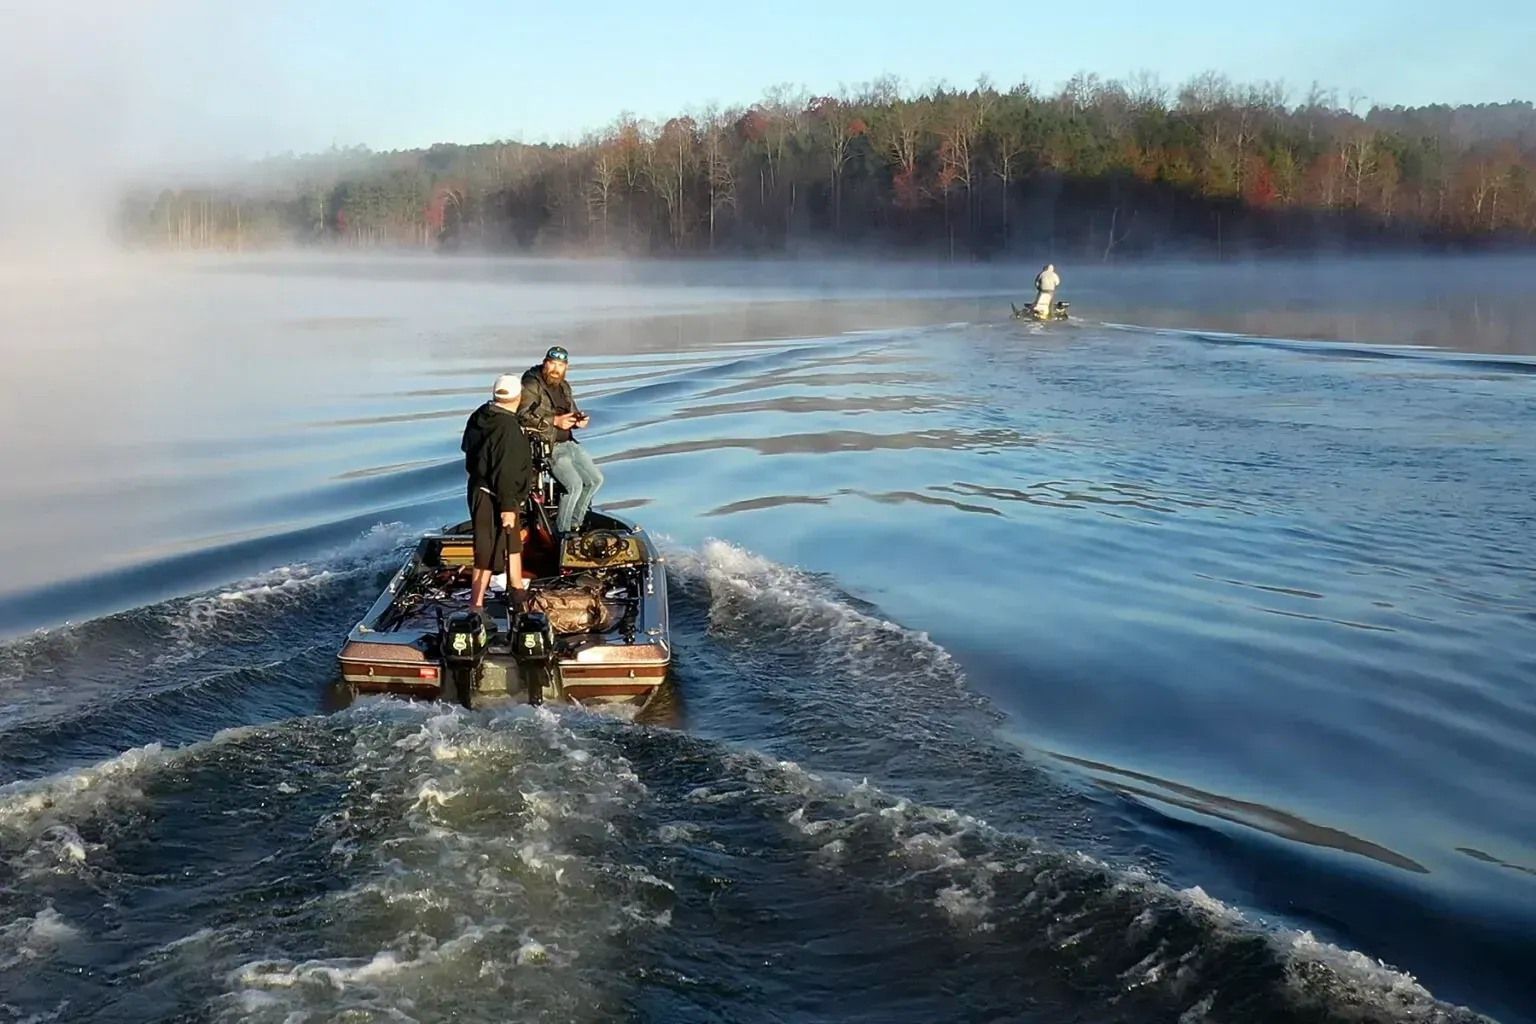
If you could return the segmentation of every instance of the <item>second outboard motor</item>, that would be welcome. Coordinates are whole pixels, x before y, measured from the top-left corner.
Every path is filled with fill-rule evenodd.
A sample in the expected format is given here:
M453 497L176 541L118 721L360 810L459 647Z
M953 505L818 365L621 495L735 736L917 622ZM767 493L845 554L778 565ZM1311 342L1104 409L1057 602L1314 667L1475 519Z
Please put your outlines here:
M457 701L467 708L472 707L472 694L478 683L488 640L485 624L480 615L471 611L458 611L449 616L446 623L440 626L439 645L445 683L452 683Z
M546 686L554 684L558 690L560 671L556 650L554 632L545 613L536 611L518 613L514 622L512 649L521 676L526 686L528 704L536 705L542 704Z

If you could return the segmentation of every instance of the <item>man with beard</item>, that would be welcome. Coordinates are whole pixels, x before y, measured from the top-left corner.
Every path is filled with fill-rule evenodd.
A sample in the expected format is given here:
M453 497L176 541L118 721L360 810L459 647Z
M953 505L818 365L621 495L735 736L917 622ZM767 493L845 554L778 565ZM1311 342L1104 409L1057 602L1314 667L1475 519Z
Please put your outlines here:
M533 479L532 452L517 415L521 389L518 379L507 373L494 380L492 398L468 418L461 443L468 479L468 500L473 532L474 565L472 574L471 609L485 618L484 602L492 576L505 568L509 595L515 604L520 597L523 578L521 560L522 542L517 518L531 490Z
M558 511L556 530L563 537L581 529L594 496L605 480L602 472L578 443L572 431L589 425L590 417L577 406L567 379L569 356L565 348L556 345L547 351L541 364L531 367L523 374L518 416L524 426L551 445L551 472L567 491Z

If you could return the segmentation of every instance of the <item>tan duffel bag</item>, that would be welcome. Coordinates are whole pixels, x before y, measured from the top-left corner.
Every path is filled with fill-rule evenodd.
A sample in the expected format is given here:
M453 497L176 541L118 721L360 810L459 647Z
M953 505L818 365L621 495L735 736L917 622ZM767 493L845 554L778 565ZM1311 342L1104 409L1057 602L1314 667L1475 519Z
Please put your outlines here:
M527 610L543 612L556 633L578 633L601 632L607 628L608 612L602 598L600 583L576 576L536 582L530 590L527 605Z

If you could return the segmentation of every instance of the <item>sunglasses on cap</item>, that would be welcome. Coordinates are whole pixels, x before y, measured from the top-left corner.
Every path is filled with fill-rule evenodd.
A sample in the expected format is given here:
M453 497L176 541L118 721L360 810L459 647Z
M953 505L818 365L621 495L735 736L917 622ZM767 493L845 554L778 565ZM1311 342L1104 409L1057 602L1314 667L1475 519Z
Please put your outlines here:
M568 351L564 348L559 346L555 346L548 349L544 357L546 361L553 360L563 362L568 362L569 358Z

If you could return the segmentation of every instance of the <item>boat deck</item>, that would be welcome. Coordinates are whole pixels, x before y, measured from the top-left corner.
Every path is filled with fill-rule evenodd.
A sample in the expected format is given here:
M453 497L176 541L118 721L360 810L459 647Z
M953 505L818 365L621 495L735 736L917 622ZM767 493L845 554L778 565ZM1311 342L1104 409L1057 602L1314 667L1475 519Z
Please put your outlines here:
M558 589L583 579L594 618L584 620L593 630L556 628L554 644L559 673L542 691L543 699L574 703L647 701L665 679L670 664L665 565L642 530L618 517L598 513L600 529L556 546L525 543L524 568L541 574L532 581L533 589ZM353 629L338 656L345 683L357 692L384 692L440 697L448 683L437 640L443 623L471 606L472 552L467 523L424 536L367 615ZM505 592L490 592L484 608L496 628L488 639L473 696L531 699L512 651L514 620Z

